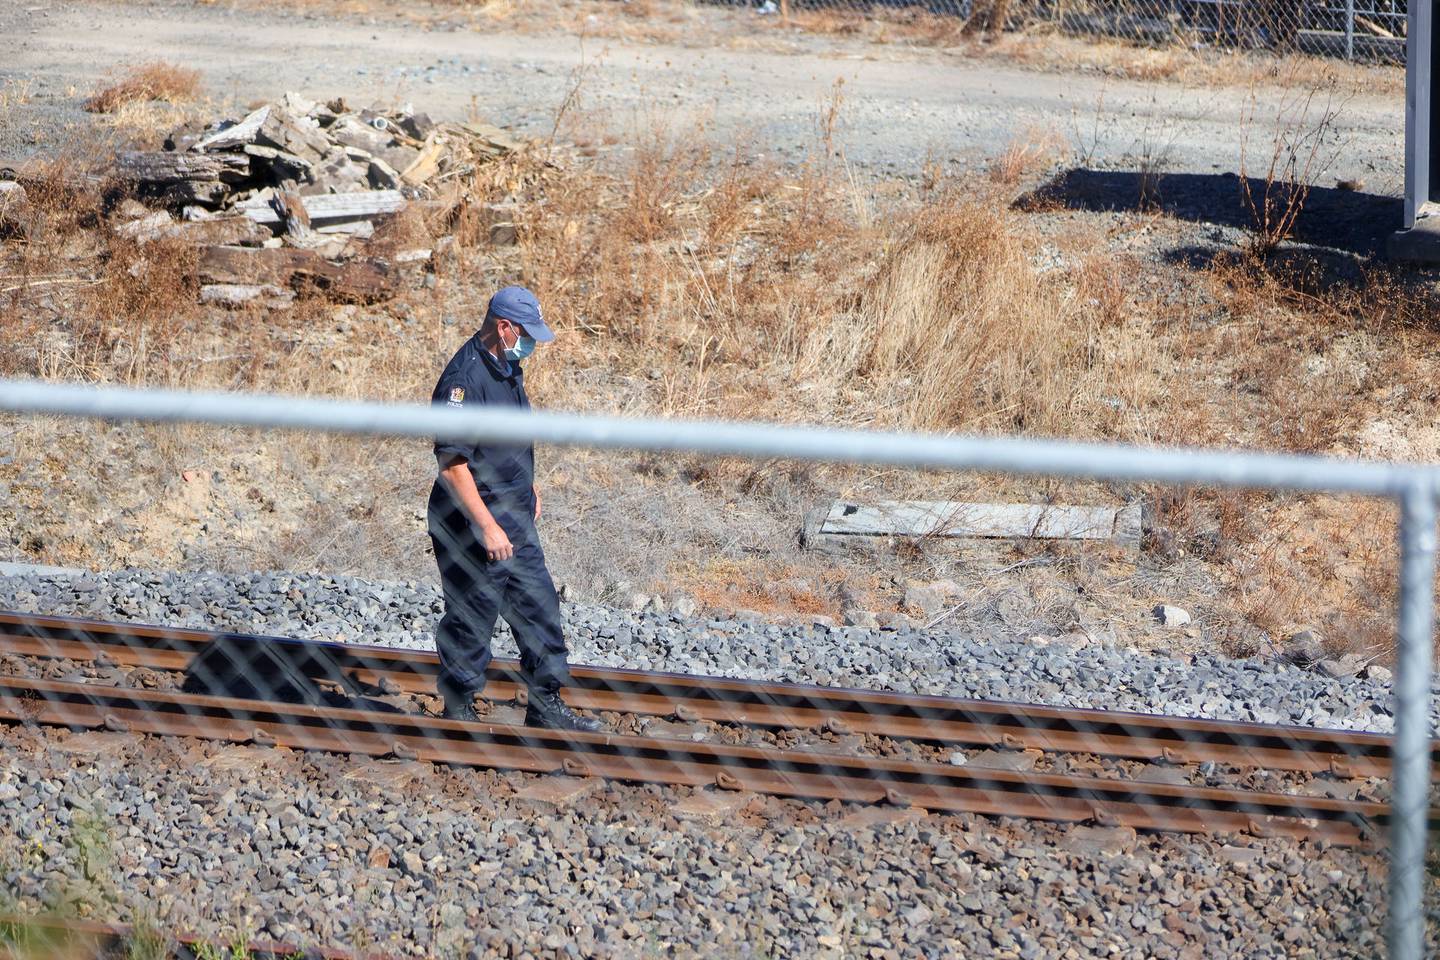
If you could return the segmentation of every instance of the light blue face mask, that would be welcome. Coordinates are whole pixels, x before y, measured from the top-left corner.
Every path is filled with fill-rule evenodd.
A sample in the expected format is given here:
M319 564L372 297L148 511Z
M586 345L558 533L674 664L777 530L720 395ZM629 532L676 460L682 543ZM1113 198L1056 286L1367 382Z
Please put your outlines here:
M504 357L510 361L521 361L532 354L536 345L535 339L527 335L521 334L515 346L504 350Z

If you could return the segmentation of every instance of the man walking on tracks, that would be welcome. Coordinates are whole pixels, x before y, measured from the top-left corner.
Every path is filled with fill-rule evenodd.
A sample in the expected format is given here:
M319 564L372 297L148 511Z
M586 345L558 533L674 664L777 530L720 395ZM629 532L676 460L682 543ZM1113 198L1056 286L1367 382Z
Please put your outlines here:
M435 444L439 473L428 503L428 525L442 580L445 612L435 634L442 667L438 686L447 718L478 721L473 698L483 689L492 655L490 641L497 616L504 616L516 639L529 692L526 725L591 732L601 729L599 722L576 714L562 699L559 691L570 681L557 594L536 531L541 502L534 485L534 448L441 442ZM481 328L449 361L432 393L432 403L460 410L489 406L529 409L520 362L540 344L555 337L543 320L537 297L526 288L511 285L492 296Z

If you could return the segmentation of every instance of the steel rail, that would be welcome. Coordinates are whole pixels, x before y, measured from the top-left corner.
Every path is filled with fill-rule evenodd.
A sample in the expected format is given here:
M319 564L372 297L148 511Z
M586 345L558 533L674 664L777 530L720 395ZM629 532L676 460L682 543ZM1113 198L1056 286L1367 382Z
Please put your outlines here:
M485 722L469 723L432 717L0 676L0 720L127 733L185 737L381 757L390 756L449 764L747 791L802 799L894 804L934 810L1068 822L1092 822L1180 832L1229 832L1326 840L1343 845L1367 845L1373 840L1373 829L1389 821L1386 804L1174 784L995 770L798 750L780 751L703 742L560 731Z
M567 697L573 705L586 709L774 728L825 728L837 734L857 733L943 744L1079 753L1163 763L1212 762L1351 777L1389 776L1391 738L1373 733L975 700L676 674L576 666ZM0 611L0 652L83 661L103 658L129 666L176 671L189 670L197 658L226 646L218 658L260 668L264 659L316 681L413 694L433 694L439 666L437 654L423 651L44 616ZM518 661L499 658L491 663L485 697L498 701L516 698L525 687Z
M117 420L202 423L242 427L300 429L350 434L403 436L503 445L551 444L621 449L986 471L1033 475L1063 475L1086 479L1281 489L1397 497L1418 485L1435 490L1436 471L1418 464L1349 461L1326 457L1191 449L1145 449L1115 444L832 429L817 426L711 421L653 420L488 408L461 410L425 405L390 405L314 398L128 388L0 379L0 410L33 414L55 414Z

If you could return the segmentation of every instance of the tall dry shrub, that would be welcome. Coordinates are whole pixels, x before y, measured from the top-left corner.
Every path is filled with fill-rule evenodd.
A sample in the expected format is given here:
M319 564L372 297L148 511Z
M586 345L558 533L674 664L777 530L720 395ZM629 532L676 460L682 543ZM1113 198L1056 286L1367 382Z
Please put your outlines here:
M1239 179L1241 200L1250 217L1251 253L1261 257L1268 256L1293 234L1314 183L1324 176L1340 155L1344 143L1337 143L1335 132L1343 110L1355 94L1343 88L1336 73L1315 80L1304 76L1292 65L1282 80L1280 98L1271 108L1269 137L1256 152L1251 145L1252 129L1265 109L1254 86L1242 116ZM1252 158L1258 151L1264 170L1258 178L1251 175L1258 170Z
M153 100L178 103L195 99L199 95L201 75L199 71L163 61L154 61L131 68L113 83L97 91L84 102L83 106L86 111L94 113L113 113L127 104Z
M1146 359L1114 348L1124 332L1105 329L1097 305L1076 295L1076 286L1059 276L1041 275L1007 212L998 206L951 193L918 210L890 241L878 268L861 290L855 310L812 336L803 362L813 375L822 368L859 390L879 421L906 427L1082 436L1109 434L1116 423L1117 395L1123 391L1133 395Z
M76 370L91 379L118 379L127 382L174 385L188 384L191 374L184 354L200 312L197 306L198 286L195 278L198 253L194 247L179 240L161 239L142 245L120 239L113 240L98 283L87 289L84 306L77 312L70 333L71 362Z

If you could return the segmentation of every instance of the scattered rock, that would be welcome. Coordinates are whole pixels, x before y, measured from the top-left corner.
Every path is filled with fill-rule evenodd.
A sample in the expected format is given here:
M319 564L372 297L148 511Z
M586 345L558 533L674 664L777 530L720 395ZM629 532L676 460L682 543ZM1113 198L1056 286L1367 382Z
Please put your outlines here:
M10 236L28 237L32 231L34 223L34 212L23 186L17 182L0 179L0 239Z
M1283 645L1283 655L1285 660L1298 666L1308 667L1325 658L1323 640L1315 630L1306 628L1297 631L1286 638Z
M881 611L875 615L881 629L893 631L899 631L911 628L915 625L915 620L903 613L895 611Z
M1349 657L1338 659L1322 659L1315 666L1315 670L1324 675L1336 679L1342 679L1354 676L1360 670L1360 664L1349 658Z
M946 595L932 586L913 585L906 588L903 599L903 606L910 612L927 620L936 616L944 610Z
M1167 627L1181 627L1189 624L1192 619L1190 613L1182 608L1170 605L1162 604L1156 606L1153 611L1153 615L1160 624Z
M842 621L844 625L860 627L871 629L878 629L880 625L876 614L870 611L856 608L848 608L842 612Z

